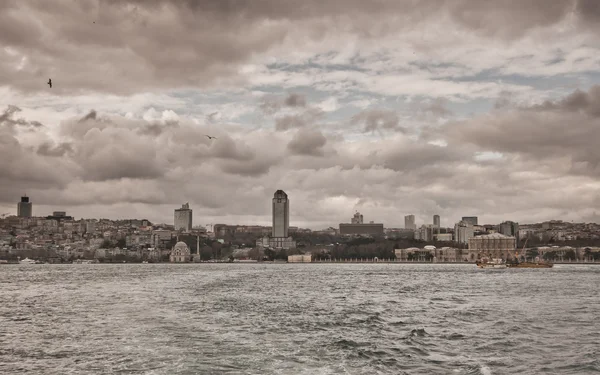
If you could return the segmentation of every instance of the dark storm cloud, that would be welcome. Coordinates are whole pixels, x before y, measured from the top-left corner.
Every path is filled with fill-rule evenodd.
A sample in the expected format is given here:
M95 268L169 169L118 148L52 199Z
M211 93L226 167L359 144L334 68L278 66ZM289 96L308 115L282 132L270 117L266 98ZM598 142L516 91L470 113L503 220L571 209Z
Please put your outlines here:
M540 162L553 164L558 168L564 161L569 167L568 173L600 176L600 151L597 146L597 140L600 139L599 86L594 86L587 92L577 91L561 100L527 108L522 108L502 113L498 112L447 125L446 132L450 141L454 143L454 148L466 144L476 145L481 151L492 151L512 154Z
M95 110L91 110L90 112L79 120L79 122L81 122L89 120L96 120L97 118L97 113Z
M352 117L351 122L352 125L361 125L364 132L372 132L380 130L398 130L402 131L404 130L399 124L399 117L395 111L380 109L371 109L363 111Z
M284 103L286 106L293 107L305 107L306 105L306 97L303 95L298 94L294 93L292 93L285 99Z
M309 125L314 125L316 121L317 121L323 117L324 113L322 110L315 108L311 108L299 114L289 115L282 116L275 119L275 127L276 131L286 131L292 129L296 129L305 127Z
M578 0L576 7L576 12L582 17L583 21L590 25L590 26L598 28L600 25L600 2L596 0Z
M532 109L539 110L551 110L573 112L578 112L580 111L594 117L600 117L600 85L595 85L587 92L577 90L562 100L551 102L553 101L546 101L541 105L532 107Z
M73 148L71 143L65 142L60 143L56 145L50 142L44 142L38 147L37 152L38 155L54 157L61 157L68 153L73 152Z
M300 129L288 144L288 149L292 154L297 155L320 156L324 156L324 152L323 148L326 144L327 140L323 134L320 131L312 129Z
M167 1L139 0L135 1L87 0L75 1L39 0L2 2L4 8L0 14L0 46L9 47L16 54L0 58L0 83L27 92L49 91L45 81L51 76L55 84L51 93L63 95L79 94L88 90L125 94L155 89L179 87L208 87L212 85L243 84L238 77L239 67L254 56L263 54L287 41L322 40L343 30L353 33L362 39L375 40L387 34L407 31L420 23L451 19L459 26L491 38L518 38L534 28L552 26L575 10L575 27L598 25L598 3L593 0L537 0L484 2L479 0L435 1L408 1L317 0L295 1L268 0L259 2L224 0L186 1ZM24 63L20 69L14 68L20 61Z
M444 98L435 98L432 102L428 104L423 107L423 112L431 114L437 117L451 117L453 114L453 112L447 108L448 100Z
M35 129L43 127L43 124L37 121L27 121L22 118L15 119L14 117L15 113L22 111L19 107L13 105L9 105L3 112L0 116L0 126L14 127L18 126L23 127L27 127L31 129Z
M263 99L260 105L261 110L266 114L272 115L280 111L284 107L306 107L307 103L306 97L303 95L295 93L291 93L282 100L281 96L268 96Z

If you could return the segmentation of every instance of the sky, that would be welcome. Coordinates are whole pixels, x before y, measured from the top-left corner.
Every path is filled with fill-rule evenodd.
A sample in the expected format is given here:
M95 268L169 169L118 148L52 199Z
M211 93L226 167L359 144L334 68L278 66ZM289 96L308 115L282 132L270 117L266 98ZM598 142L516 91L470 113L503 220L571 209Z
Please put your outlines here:
M16 214L16 204L24 193L32 199L34 216L62 210L77 218L145 218L157 223L173 223L173 210L189 201L195 225L217 224L270 225L272 195L280 188L290 196L290 225L318 230L349 221L356 210L368 221L381 222L387 227L404 227L404 215L415 214L417 225L432 223L432 215L440 214L442 226L452 226L463 216L478 216L480 223L495 224L507 220L529 223L557 219L600 223L600 2L593 0L450 1L276 0L250 1L220 0L9 0L0 2L0 213Z

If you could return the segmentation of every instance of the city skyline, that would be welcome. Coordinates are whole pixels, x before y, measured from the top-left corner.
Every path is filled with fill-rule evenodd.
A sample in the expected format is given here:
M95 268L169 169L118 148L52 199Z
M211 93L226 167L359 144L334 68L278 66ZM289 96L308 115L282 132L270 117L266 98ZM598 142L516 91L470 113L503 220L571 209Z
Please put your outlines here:
M600 185L596 139L600 139L600 33L597 7L590 1L564 0L545 7L546 1L532 0L525 5L509 2L456 1L430 6L425 3L334 1L332 6L311 0L286 5L270 0L255 6L237 5L218 7L211 2L125 1L98 1L1 2L0 10L6 18L0 28L0 213L16 213L16 201L25 191L32 200L34 215L47 216L58 210L76 217L145 218L153 222L172 223L174 208L189 201L196 223L252 223L267 225L271 220L269 197L276 186L294 199L289 225L319 229L343 222L356 211L389 227L403 227L403 216L413 213L419 226L439 214L443 227L451 227L464 215L478 216L480 223L564 221L600 222ZM49 40L60 40L60 48L48 49Z
M271 226L261 222L242 223L238 222L202 223L193 226L193 212L188 201L179 208L175 208L173 224L161 221L152 221L147 218L131 217L114 218L108 217L82 217L78 219L72 216L67 216L66 211L52 211L52 214L23 216L24 218L31 217L47 218L64 217L76 220L147 220L154 225L172 225L175 231L189 232L194 228L213 226L218 224L233 225L263 226L272 228L271 237L279 237L284 238L288 236L289 222L290 218L289 199L286 193L281 190L277 190L272 199ZM422 223L416 222L414 213L404 216L404 225L389 225L382 223L386 229L410 229L414 231L418 230L422 227L443 228L452 229L465 222L470 226L480 226L495 225L499 227L501 232L507 232L504 234L516 235L514 230L518 230L519 223L511 220L504 220L498 223L478 223L478 217L464 216L447 226L440 225L440 215L434 215L431 223L426 221ZM343 221L342 224L364 224L364 215L357 211L347 222ZM31 213L32 203L27 196L22 196L21 201L17 202L17 212L22 206L24 202L28 205L27 212ZM321 230L338 226L333 224L326 228L322 227L301 226L293 225L292 227L314 230ZM1 217L20 216L5 212ZM543 222L564 221L559 218L554 218ZM521 222L525 225L539 224L541 222Z

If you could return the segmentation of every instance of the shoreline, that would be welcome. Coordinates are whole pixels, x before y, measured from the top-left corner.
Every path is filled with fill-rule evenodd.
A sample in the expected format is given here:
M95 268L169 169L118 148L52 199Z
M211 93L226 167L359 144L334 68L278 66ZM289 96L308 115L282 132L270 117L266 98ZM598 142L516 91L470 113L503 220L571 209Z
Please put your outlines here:
M347 264L391 264L408 265L412 264L419 265L469 265L476 266L476 263L466 262L416 262L394 261L334 261L300 262L274 261L236 261L232 262L226 261L208 261L204 262L183 262L179 263L163 262L152 262L148 263L136 262L109 262L87 263L49 263L27 264L26 265L38 266L39 265L101 265L130 264L146 264L150 265L155 264L338 264L342 265ZM589 265L596 265L600 266L600 262L553 262L552 265L572 265L576 266ZM0 263L0 266L19 265L24 265L16 262L10 262L8 263Z

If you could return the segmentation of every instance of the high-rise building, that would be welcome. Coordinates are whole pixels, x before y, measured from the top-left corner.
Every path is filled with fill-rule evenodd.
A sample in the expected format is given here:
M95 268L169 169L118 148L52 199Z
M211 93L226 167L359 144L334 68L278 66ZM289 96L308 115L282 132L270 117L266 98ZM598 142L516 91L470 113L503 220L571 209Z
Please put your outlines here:
M289 200L287 194L282 190L277 190L274 195L272 202L272 218L273 222L272 227L272 237L277 238L287 238L289 229Z
M468 223L473 226L477 226L478 224L478 217L476 216L468 216L466 217L462 217L462 219L461 221Z
M187 203L182 205L182 207L178 209L175 209L174 214L174 229L177 231L191 232L192 226L192 209L189 208L189 203Z
M474 230L473 226L470 222L462 221L456 224L455 223L454 234L454 241L458 243L464 244L468 244L470 238L474 237Z
M363 215L358 212L356 212L351 220L351 223L354 224L363 224Z
M433 226L436 228L440 228L440 216L436 214L437 215L433 215Z
M17 216L20 217L32 217L32 202L30 202L29 197L25 196L22 196L17 208Z
M256 244L259 249L270 249L274 250L283 249L287 250L296 248L296 243L290 235L289 237L289 200L287 194L282 190L277 190L272 200L272 219L273 223L272 228L272 237L266 236L257 240Z
M404 217L405 221L405 229L417 230L415 229L417 229L415 221L415 216L413 215L408 215Z
M515 238L518 244L519 238L519 224L515 222L511 221L506 221L498 225L498 232L504 235L509 236L515 237Z

